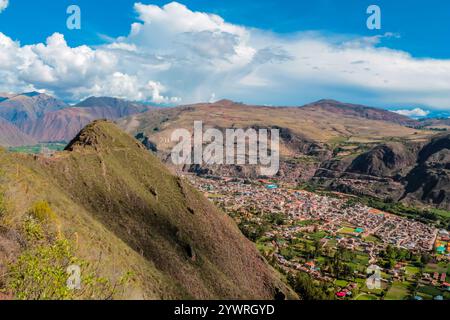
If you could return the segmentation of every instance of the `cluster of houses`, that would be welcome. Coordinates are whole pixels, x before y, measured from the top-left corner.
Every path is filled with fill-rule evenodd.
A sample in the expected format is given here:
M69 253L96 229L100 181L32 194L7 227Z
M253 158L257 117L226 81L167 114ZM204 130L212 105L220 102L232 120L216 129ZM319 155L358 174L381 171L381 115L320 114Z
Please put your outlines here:
M441 256L444 256L448 258L450 257L450 236L448 231L446 230L440 230L438 233L434 248L435 248L436 253Z
M272 246L275 250L271 254L279 266L288 271L296 270L308 273L315 279L328 282L334 280L331 275L323 271L315 262L302 259L287 259L281 254L284 244L278 243L275 239L296 240L301 233L306 238L320 232L326 235L318 242L324 247L333 240L333 246L346 248L355 251L366 253L369 257L368 264L376 264L380 253L389 245L417 252L437 253L442 259L450 259L450 234L445 230L440 230L420 222L401 217L349 201L348 196L339 194L324 195L282 187L274 183L257 181L257 182L238 179L208 179L191 176L191 183L217 204L229 212L239 212L253 221L259 222L264 214L282 214L285 223L273 226L264 236L272 241ZM450 289L446 273L438 273L430 274L424 273L419 281L423 285L432 285L445 291ZM393 268L384 270L390 277L391 281L406 281L410 275L406 271L406 264L399 262ZM336 297L343 299L351 298L357 283L349 283L347 287L337 288ZM355 271L360 278L366 276L359 271Z
M437 229L422 223L387 213L359 204L348 205L348 199L343 196L333 196L321 195L305 191L282 188L272 184L251 183L240 179L228 180L217 179L213 180L194 177L193 182L197 188L208 194L221 195L213 199L228 210L270 213L281 213L288 219L293 221L312 220L317 222L321 229L333 235L338 235L344 226L352 226L355 237L338 239L342 245L350 249L361 248L368 253L373 255L390 245L416 251L428 252L432 250L438 233ZM279 230L280 234L284 236L297 232L295 228ZM380 241L376 243L363 240L370 235L376 236Z

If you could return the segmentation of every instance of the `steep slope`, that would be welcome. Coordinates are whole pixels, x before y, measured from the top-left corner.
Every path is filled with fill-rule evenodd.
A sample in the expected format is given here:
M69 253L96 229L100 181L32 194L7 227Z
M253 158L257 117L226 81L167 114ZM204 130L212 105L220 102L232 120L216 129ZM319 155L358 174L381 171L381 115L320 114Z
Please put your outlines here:
M417 165L406 177L407 185L406 185L404 198L409 201L414 202L420 202L434 205L440 208L450 210L450 134L444 134L432 139L419 153Z
M421 143L414 143L388 142L376 146L361 154L337 158L323 162L313 177L312 181L320 185L337 191L365 196L369 196L379 198L384 200L389 199L396 201L400 199L404 191L404 186L402 180L416 164L417 156L419 151L422 146Z
M98 121L86 127L68 146L67 150L51 158L43 158L4 154L0 157L11 181L8 185L16 214L11 220L16 221L34 199L46 199L62 221L62 233L77 233L80 255L91 259L102 255L101 271L107 277L113 277L125 270L132 270L136 275L131 297L152 298L201 298L218 299L239 298L270 299L284 295L291 296L290 292L278 279L276 274L261 257L255 247L240 232L232 220L181 179L174 176L141 144L109 122Z
M27 122L36 120L44 115L45 113L62 109L69 106L67 104L48 95L35 92L21 94L12 96L0 102L0 117L5 119L14 124L21 129Z
M36 144L36 140L29 136L23 133L15 126L4 119L0 118L0 146L9 147L27 145L32 145Z
M417 153L416 153L405 145L406 144L390 142L377 146L371 150L357 157L345 171L350 172L379 177L391 177L397 174L404 169L413 166L416 161Z
M386 200L402 201L411 205L428 206L449 210L450 206L450 134L440 134L425 142L409 143L391 142L379 145L358 156L350 156L323 162L316 172L312 181L322 186L338 191L361 195L367 195Z

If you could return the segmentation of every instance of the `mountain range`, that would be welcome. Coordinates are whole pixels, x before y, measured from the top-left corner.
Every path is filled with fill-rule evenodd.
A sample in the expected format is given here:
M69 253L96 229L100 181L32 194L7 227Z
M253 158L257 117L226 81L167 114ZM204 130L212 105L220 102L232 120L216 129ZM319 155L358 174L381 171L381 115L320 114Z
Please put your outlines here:
M175 168L169 160L171 150L175 143L170 140L173 129L185 128L192 132L194 121L202 121L205 128L279 129L280 135L280 170L275 179L295 186L307 185L334 191L379 199L386 203L401 203L412 206L450 210L450 134L445 131L446 119L415 120L384 110L330 100L322 100L300 107L274 107L247 105L227 100L168 108L157 108L110 97L91 97L75 105L68 105L45 94L29 93L18 95L0 94L0 146L29 145L45 141L68 141L65 150L54 154L28 155L0 150L0 261L25 261L29 250L42 250L47 254L64 238L85 266L96 265L95 274L104 282L118 283L123 290L111 292L108 298L157 299L295 299L299 298L285 283L285 279L267 263L252 243L244 237L233 220L215 206L180 176L173 174L178 170L206 176L224 176L256 179L260 177L256 165L187 165ZM0 277L0 293L18 289L28 294L46 292L49 273L45 270L27 287L20 287L24 283ZM10 274L7 263L1 263L0 274ZM123 274L129 275L133 280L122 285ZM86 292L81 298L99 298Z
M0 130L12 132L11 124L22 133L10 134L7 139L2 139L2 145L7 146L20 146L26 144L33 144L37 142L56 142L63 141L67 142L74 138L81 129L91 122L98 119L104 119L113 120L130 115L148 110L148 106L139 103L131 102L117 98L103 97L91 97L75 105L69 105L46 94L35 92L30 92L16 95L0 94L0 118L8 122L0 122Z
M204 127L213 127L223 130L227 128L268 128L276 128L280 130L280 149L281 157L280 170L276 178L292 183L300 184L307 183L337 191L378 198L384 201L401 201L412 205L427 206L450 209L449 161L447 155L450 136L429 128L437 120L419 121L384 110L330 100L323 100L301 107L281 107L251 106L226 100L222 100L215 103L199 104L169 109L158 109L121 119L117 122L123 129L147 142L159 156L170 164L170 152L175 144L169 138L175 128L184 128L192 130L193 121L203 121ZM258 166L245 165L189 165L179 169L202 175L259 178ZM431 145L442 145L442 148L435 148L426 159L419 157L421 153Z
M222 130L229 128L279 129L281 136L281 163L278 178L295 183L314 182L331 189L375 196L413 202L445 208L450 208L446 178L448 170L445 166L446 156L442 156L440 162L444 167L437 172L429 168L425 170L413 169L420 165L419 154L439 133L448 129L448 118L415 120L386 110L331 100L322 100L299 107L274 107L247 105L229 100L223 100L213 103L202 103L171 108L156 108L111 97L91 97L75 105L68 105L45 94L27 93L18 95L3 95L0 104L0 129L1 135L0 144L6 146L33 144L37 142L60 141L69 142L86 125L97 119L116 120L120 127L137 138L169 165L170 152L175 144L170 138L174 129L184 128L192 131L194 120L203 121L204 127L213 127ZM192 165L180 169L199 174L258 177L257 168L253 166L204 166ZM430 181L426 186L414 189L409 179L417 179L419 173L423 181ZM354 188L354 184L363 184L364 188Z

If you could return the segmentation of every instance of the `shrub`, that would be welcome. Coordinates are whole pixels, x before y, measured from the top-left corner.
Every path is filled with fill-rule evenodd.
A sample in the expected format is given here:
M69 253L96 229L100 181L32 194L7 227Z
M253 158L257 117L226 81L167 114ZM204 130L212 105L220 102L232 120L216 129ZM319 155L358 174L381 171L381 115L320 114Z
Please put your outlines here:
M73 246L71 242L65 239L60 239L51 244L43 243L27 250L22 253L15 262L9 265L6 282L6 287L3 291L12 293L16 299L23 300L64 300L87 299L105 300L110 299L121 290L123 291L125 286L131 279L132 275L128 273L113 284L109 279L98 276L89 263L80 259L75 256ZM81 272L80 276L81 284L81 289L71 289L68 285L69 276L68 267L72 265L80 266Z
M55 213L53 211L47 201L37 201L32 207L29 211L29 215L33 218L40 222L56 222L57 218Z
M24 233L27 240L28 241L32 243L42 240L45 238L45 234L44 230L39 222L32 218L29 218L24 221L23 228Z
M24 300L72 299L73 293L66 284L68 277L65 269L73 262L73 257L71 251L70 246L66 240L60 240L52 245L41 245L31 249L27 250L20 255L16 262L11 265L8 273L11 275L7 283L7 289L14 294L17 299Z

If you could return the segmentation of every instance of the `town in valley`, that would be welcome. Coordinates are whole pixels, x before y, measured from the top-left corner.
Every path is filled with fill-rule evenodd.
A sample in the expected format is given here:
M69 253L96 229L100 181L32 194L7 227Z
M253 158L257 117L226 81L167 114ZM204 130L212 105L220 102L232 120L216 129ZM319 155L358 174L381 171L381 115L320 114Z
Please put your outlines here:
M202 177L187 175L187 179L213 202L234 218L245 235L254 242L269 262L284 274L306 273L324 289L327 298L337 299L376 300L384 299L389 300L411 299L420 300L450 300L450 285L447 276L450 271L448 263L450 259L450 238L447 230L439 229L432 225L379 210L358 202L356 197L333 192L318 193L295 188L276 181L258 180L254 181L236 178L218 177ZM367 279L373 275L369 272L374 267L379 268L381 286L377 288L369 288Z

